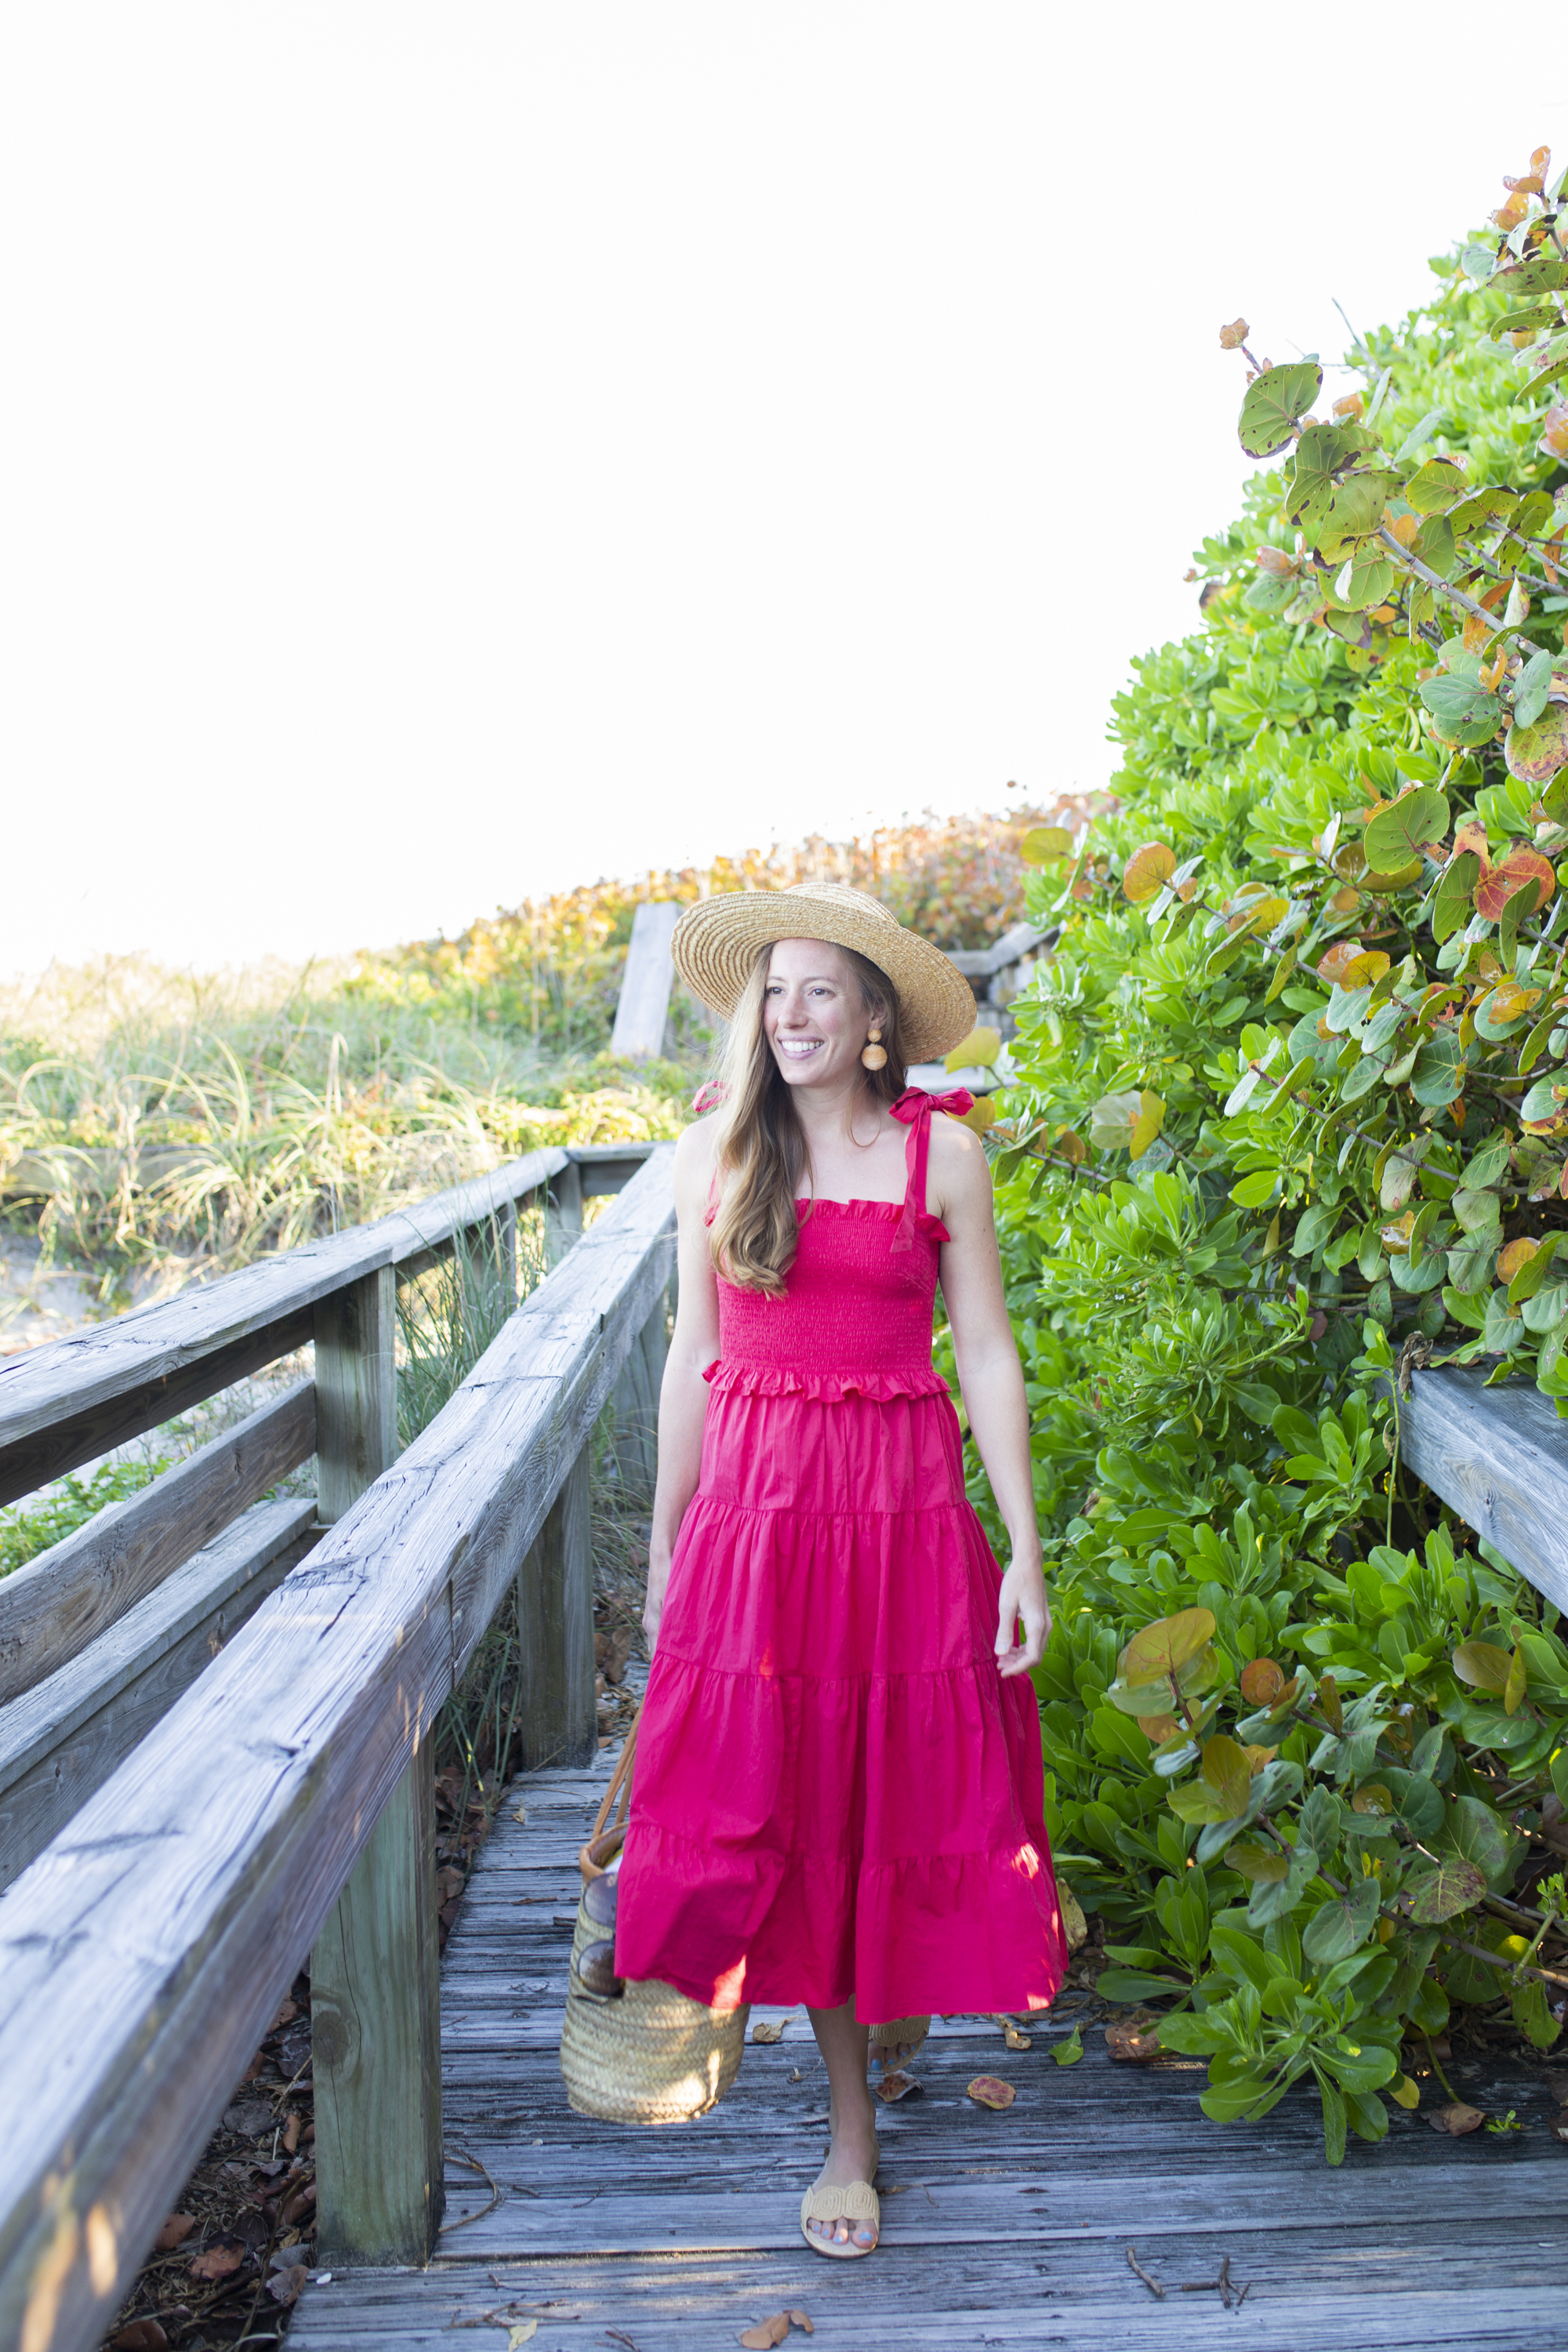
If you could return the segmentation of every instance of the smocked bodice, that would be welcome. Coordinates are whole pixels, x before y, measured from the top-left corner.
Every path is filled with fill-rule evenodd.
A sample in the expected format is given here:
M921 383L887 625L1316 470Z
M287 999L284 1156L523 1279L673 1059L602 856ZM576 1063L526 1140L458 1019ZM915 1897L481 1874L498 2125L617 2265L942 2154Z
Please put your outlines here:
M945 1383L931 1364L932 1312L941 1244L950 1238L945 1226L924 1207L930 1120L937 1098L911 1089L892 1105L893 1115L910 1124L909 1178L903 1202L800 1201L798 1246L783 1297L772 1297L718 1280L721 1356L705 1375L715 1388L764 1393L805 1393L834 1401L851 1391L878 1398L945 1392ZM941 1107L960 1114L971 1106L967 1094L943 1097Z

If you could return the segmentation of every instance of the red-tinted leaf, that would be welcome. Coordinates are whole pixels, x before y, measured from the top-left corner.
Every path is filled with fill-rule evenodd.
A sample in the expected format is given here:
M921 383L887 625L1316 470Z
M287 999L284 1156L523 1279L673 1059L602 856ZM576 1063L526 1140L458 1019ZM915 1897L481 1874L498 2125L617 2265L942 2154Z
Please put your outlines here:
M1012 2105L1016 2095L1015 2087L995 2077L982 2075L972 2079L966 2086L967 2095L977 2104L993 2110L1004 2110Z
M1489 872L1483 872L1475 890L1476 910L1487 920L1499 921L1512 894L1532 881L1536 886L1535 897L1526 911L1536 912L1553 894L1557 886L1554 871L1548 860L1535 850L1518 848Z

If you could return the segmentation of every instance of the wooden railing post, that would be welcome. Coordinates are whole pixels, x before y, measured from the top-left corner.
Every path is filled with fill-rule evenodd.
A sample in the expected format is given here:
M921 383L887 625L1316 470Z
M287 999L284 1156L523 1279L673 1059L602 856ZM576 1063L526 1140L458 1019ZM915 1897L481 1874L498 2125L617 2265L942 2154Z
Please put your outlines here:
M314 1948L311 1977L318 2261L327 2266L365 2263L424 2264L434 2250L443 2209L442 2101L435 1847L434 1746L427 1726L414 1760L405 1770Z
M324 2263L425 2263L436 2243L443 2197L433 1725L416 1723L416 1748L317 1943L311 1958L312 2069L316 2097L318 2258ZM315 1311L320 1517L336 1520L392 1462L395 1453L395 1269L388 1265L320 1304Z
M550 1184L545 1213L545 1247L547 1265L555 1265L584 1231L582 1174L578 1163L573 1162L555 1175Z
M589 1457L585 1448L574 1463L517 1579L517 1595L521 1654L520 1709L521 1723L521 1769L584 1764L593 1759L597 1748L593 1604L593 1566L589 1506Z
M657 1474L658 1402L668 1344L666 1327L667 1298L661 1295L628 1354L615 1390L613 1445L619 1476L627 1491L651 1499Z
M395 1355L395 1268L389 1263L317 1303L314 1315L319 1518L325 1524L334 1523L391 1463L396 1452Z

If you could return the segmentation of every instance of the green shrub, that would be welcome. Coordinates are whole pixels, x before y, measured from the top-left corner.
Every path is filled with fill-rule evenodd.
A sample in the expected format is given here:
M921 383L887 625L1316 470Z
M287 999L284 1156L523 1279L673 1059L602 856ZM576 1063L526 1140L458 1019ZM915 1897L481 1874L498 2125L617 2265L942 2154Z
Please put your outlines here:
M1437 299L1352 352L1365 386L1316 422L1317 364L1248 365L1242 445L1286 462L1247 484L1241 520L1202 550L1204 629L1143 659L1115 712L1121 808L1072 846L1043 835L1029 912L1063 928L1054 958L1020 1004L1005 1122L994 1130L1005 1271L1031 1396L1038 1502L1055 1541L1058 1626L1039 1676L1051 1829L1075 1887L1112 1933L1110 1997L1173 2000L1162 2038L1211 2056L1209 2113L1259 2116L1302 2074L1319 2082L1329 2156L1387 2128L1383 2093L1414 2102L1405 2058L1460 2002L1503 1997L1536 2047L1556 2041L1568 1979L1543 1825L1568 1800L1568 1659L1551 1608L1486 1545L1477 1558L1429 1494L1397 1494L1394 1432L1378 1385L1403 1362L1486 1359L1568 1401L1565 920L1552 861L1568 844L1568 681L1556 568L1568 412L1552 404L1568 364L1555 210L1535 200L1499 239L1436 262Z

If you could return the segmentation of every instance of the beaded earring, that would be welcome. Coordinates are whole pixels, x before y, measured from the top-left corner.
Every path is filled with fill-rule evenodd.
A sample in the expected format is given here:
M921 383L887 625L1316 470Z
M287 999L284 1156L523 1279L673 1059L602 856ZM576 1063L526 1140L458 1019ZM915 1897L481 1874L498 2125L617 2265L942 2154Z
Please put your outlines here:
M880 1044L881 1029L879 1024L873 1024L868 1031L868 1041L860 1056L861 1063L868 1071L877 1071L885 1066L888 1059L887 1053Z

